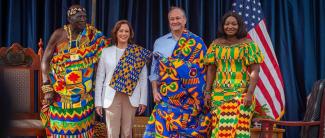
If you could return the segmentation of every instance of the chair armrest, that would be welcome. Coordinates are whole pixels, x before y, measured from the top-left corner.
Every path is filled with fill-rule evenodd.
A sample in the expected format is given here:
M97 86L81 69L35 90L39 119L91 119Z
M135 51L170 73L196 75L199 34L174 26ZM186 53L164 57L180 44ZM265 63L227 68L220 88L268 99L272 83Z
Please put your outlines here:
M263 124L274 124L284 126L309 126L320 125L321 123L321 121L312 121L308 122L298 121L277 121L269 119L254 119L254 121L259 122L262 124L263 127Z

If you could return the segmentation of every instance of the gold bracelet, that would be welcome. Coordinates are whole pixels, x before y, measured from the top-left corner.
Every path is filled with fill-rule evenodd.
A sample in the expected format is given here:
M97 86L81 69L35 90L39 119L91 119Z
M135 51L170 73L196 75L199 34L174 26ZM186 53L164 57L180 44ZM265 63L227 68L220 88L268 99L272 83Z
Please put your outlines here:
M42 85L42 87L41 88L43 93L53 92L54 91L53 87L49 84L45 84L47 85Z

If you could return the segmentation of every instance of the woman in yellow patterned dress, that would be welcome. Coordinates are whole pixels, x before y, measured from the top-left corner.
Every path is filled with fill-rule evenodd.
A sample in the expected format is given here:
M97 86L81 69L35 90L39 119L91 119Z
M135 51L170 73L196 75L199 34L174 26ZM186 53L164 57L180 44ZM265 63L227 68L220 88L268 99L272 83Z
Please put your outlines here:
M221 25L218 31L218 38L210 45L205 59L205 63L208 67L207 79L207 83L205 91L205 98L207 106L211 107L212 119L212 132L211 137L215 138L228 137L250 137L250 131L249 131L252 114L255 108L255 98L253 93L259 78L260 63L263 63L263 57L257 45L251 40L246 38L247 32L243 21L241 17L235 13L231 12L225 14L222 19Z

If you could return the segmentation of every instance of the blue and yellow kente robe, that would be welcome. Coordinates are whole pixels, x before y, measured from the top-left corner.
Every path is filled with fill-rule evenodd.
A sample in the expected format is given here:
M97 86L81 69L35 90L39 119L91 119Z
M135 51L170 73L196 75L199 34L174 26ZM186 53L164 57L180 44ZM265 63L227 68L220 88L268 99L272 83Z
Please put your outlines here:
M159 91L162 97L162 101L156 104L148 122L144 135L145 138L149 138L160 137L164 138L173 137L206 137L210 122L211 115L205 112L203 107L204 103L204 96L203 92L206 78L206 71L204 67L204 56L207 49L202 39L198 36L188 31L184 31L173 52L171 57L166 58L161 56L159 59ZM200 111L193 105L196 104L200 106L201 110Z
M48 109L48 113L44 112L41 115L42 120L51 136L57 138L61 137L68 138L87 138L93 137L94 131L93 132L94 118L94 104L93 95L94 69L95 65L99 59L102 49L111 43L104 37L102 33L92 26L88 25L83 31L79 40L73 41L64 41L58 44L54 52L52 60L50 62L50 72L49 74L51 83L55 91L54 102ZM68 33L69 24L64 27Z

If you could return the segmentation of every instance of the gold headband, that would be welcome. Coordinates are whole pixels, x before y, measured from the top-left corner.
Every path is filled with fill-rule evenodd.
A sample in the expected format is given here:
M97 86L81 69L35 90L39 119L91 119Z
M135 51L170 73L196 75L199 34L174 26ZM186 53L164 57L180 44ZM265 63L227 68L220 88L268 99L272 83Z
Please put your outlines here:
M80 11L86 12L86 9L84 8L70 8L67 12L68 17L69 17L77 13L78 12L82 12Z

